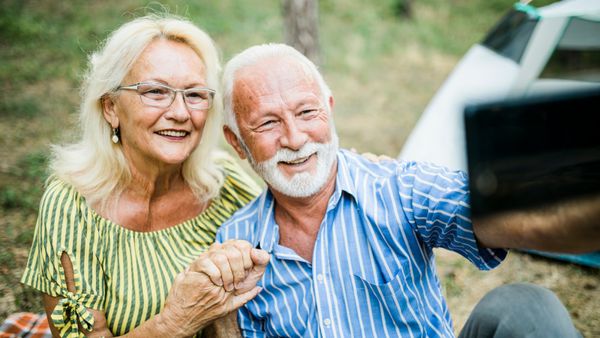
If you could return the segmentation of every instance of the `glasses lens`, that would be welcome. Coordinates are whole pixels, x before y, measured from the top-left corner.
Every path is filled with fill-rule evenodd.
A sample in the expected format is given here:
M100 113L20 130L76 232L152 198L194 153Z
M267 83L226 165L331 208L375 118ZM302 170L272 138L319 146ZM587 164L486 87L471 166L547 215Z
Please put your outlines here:
M185 91L184 90L184 94L186 102L191 109L209 109L211 106L213 93L211 91L201 88L192 88Z
M143 103L150 106L161 107L168 107L171 103L173 98L174 92L170 88L157 84L148 83L144 84L138 84L137 91L141 98Z

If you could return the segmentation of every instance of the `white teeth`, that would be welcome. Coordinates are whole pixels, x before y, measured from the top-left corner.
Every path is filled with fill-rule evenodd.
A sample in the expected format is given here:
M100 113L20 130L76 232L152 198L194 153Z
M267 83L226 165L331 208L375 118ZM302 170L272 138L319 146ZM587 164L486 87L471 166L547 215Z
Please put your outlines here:
M305 158L300 158L292 161L288 161L285 163L292 164L296 164L304 162L309 158L307 157L303 157Z
M186 136L187 132L183 131L167 130L161 130L163 131L158 131L157 134L164 136L178 137L182 137Z

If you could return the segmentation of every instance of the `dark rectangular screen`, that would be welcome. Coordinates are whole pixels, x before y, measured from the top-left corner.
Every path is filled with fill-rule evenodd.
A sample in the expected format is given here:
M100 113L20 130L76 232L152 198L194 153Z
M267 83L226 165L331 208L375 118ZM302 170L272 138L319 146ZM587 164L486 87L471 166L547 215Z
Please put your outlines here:
M472 214L478 216L513 209L523 209L539 205L552 203L582 195L600 192L600 90L588 90L491 103L472 105L465 108L465 128L469 174L470 180Z

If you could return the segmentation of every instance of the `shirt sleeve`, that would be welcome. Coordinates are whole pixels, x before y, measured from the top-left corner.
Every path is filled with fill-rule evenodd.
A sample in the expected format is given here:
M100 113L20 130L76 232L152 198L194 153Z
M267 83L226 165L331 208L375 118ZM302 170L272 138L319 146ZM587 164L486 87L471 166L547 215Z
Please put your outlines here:
M431 164L410 162L402 162L398 176L398 181L401 200L404 211L417 234L429 248L440 247L459 253L481 269L487 270L496 267L507 255L507 250L482 248L478 244L474 234L470 214L468 178L465 172L459 171L451 171L445 168Z
M59 302L53 311L51 317L52 321L63 337L85 337L79 329L79 325L88 331L93 328L93 316L87 308L101 308L104 300L103 293L103 281L101 277L101 268L94 254L89 252L85 258L78 249L82 241L85 247L84 229L79 226L82 218L79 212L80 197L75 190L58 181L51 181L47 187L41 201L34 237L26 268L21 282L51 296L60 298ZM68 255L73 267L75 292L68 291L64 269L61 263L61 257L63 253ZM98 272L98 280L89 280L91 270ZM96 267L87 270L81 267L92 265Z

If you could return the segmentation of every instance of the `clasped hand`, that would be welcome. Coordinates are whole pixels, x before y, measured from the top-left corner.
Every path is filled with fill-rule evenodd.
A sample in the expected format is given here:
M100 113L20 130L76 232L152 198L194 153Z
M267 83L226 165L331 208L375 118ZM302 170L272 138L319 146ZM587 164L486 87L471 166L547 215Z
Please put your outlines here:
M263 275L270 258L269 254L263 250L253 248L249 242L241 240L230 240L223 243L215 243L183 272L176 277L167 298L162 318L163 322L167 327L182 336L193 335L214 320L240 307L252 299L260 292L261 288L256 285Z

